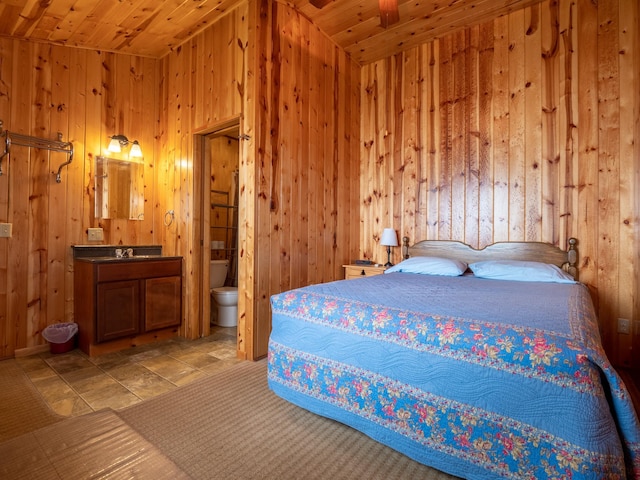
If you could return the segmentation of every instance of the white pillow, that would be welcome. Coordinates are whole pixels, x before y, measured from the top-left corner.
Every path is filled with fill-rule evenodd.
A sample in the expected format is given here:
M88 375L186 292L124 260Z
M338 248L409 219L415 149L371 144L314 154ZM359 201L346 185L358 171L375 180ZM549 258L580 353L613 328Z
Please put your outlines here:
M387 269L384 273L402 272L431 275L454 276L460 276L467 270L467 264L460 261L436 257L418 257L412 257L402 262Z
M505 261L486 261L470 264L469 267L475 276L483 278L506 280L538 282L571 283L577 283L570 275L555 265L538 262L528 261Z

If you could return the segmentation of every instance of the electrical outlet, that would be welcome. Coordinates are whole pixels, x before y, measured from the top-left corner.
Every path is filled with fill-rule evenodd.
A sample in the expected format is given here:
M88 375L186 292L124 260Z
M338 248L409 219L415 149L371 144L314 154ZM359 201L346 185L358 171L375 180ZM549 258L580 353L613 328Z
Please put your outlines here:
M0 238L10 238L12 235L12 224L10 223L0 223Z
M617 331L618 333L623 334L630 334L631 332L631 328L630 319L618 318Z
M103 239L103 229L101 228L88 228L88 240L91 241L102 241Z

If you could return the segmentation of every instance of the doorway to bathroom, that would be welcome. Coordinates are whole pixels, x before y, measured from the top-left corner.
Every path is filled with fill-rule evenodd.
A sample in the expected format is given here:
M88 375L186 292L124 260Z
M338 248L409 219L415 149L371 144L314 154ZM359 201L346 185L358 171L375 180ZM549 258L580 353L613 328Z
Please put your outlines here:
M202 257L201 336L208 336L213 332L218 332L221 328L228 329L237 328L238 247L238 214L239 208L238 175L240 150L239 137L239 126L238 121L222 126L214 131L199 135L201 164L203 177L202 182Z

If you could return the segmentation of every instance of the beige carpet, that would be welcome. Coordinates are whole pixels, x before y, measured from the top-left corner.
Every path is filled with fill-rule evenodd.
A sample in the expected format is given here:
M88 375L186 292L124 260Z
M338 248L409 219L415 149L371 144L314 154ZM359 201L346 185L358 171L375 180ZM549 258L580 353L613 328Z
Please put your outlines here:
M71 418L9 440L0 444L0 478L7 480L33 480L100 479L121 480L129 479L144 480L188 480L188 476L154 446L139 435L111 410L106 410L82 416Z
M194 479L420 479L447 480L455 478L424 466L352 429L339 423L313 414L280 399L268 389L266 377L266 362L244 362L200 381L117 412L122 418Z
M62 419L51 412L14 361L0 362L0 408L13 405L11 409L0 410L0 459L0 479L67 479L71 478L112 479L244 479L279 480L302 479L407 479L448 480L455 478L424 466L346 426L310 413L279 398L268 389L266 377L266 362L244 362L183 387L119 411L106 410L79 417Z
M0 361L0 442L30 432L39 428L62 420L64 417L59 416L50 409L17 362L12 359Z

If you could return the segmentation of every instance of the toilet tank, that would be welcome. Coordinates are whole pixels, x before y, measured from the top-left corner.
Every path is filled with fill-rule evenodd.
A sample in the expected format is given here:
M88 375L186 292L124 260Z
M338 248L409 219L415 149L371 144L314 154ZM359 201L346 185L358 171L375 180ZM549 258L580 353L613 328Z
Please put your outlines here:
M210 265L210 288L221 287L225 285L227 274L229 262L228 260L211 260Z

